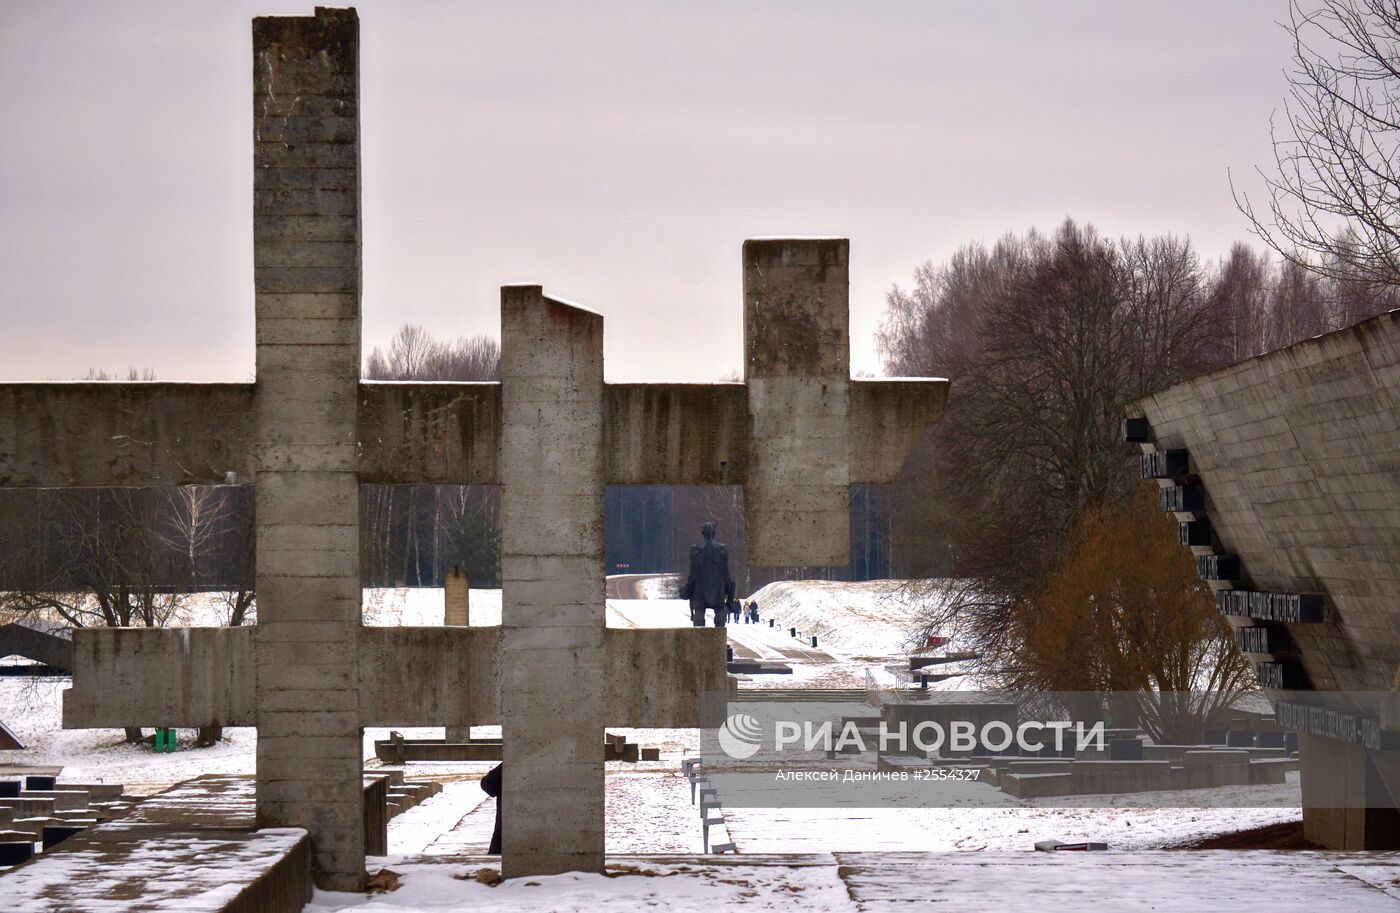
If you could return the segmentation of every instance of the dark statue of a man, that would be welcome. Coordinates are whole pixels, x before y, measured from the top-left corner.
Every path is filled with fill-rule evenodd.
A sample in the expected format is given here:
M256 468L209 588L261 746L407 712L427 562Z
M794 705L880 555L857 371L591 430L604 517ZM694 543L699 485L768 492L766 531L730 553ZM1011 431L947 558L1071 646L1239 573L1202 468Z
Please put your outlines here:
M706 522L702 528L703 542L690 546L690 564L689 577L681 592L681 598L689 600L693 626L704 626L706 608L714 610L714 627L724 626L735 594L735 583L730 575L726 547L714 540L717 526L712 522Z

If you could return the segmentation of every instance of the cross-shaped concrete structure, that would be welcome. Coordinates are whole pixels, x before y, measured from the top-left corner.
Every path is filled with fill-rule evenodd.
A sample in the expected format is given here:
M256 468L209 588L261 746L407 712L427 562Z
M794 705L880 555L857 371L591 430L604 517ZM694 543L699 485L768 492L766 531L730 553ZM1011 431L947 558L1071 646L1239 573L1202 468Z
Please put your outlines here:
M732 484L745 486L750 562L780 565L845 564L849 553L849 485L891 482L920 433L943 412L945 381L851 381L848 363L847 242L841 239L748 241L744 246L746 382L741 384L605 384L602 316L524 285L503 288L501 383L361 383L358 26L354 10L317 9L315 16L253 20L255 273L257 378L255 384L0 384L0 487L147 486L251 481L256 485L257 625L248 628L83 629L74 636L74 686L65 697L66 727L256 725L258 815L262 824L310 828L320 885L353 890L363 883L362 726L504 725L504 865L507 876L601 868L604 851L604 727L699 727L701 694L726 690L723 632L712 629L623 630L604 625L603 496L607 484ZM503 620L501 627L374 628L362 626L358 490L363 483L502 484Z

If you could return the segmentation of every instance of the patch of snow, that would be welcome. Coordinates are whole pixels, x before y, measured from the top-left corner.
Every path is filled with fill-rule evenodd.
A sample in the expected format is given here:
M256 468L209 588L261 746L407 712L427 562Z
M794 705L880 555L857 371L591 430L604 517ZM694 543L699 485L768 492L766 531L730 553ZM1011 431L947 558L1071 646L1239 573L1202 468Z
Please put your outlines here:
M759 602L760 619L775 619L783 629L794 627L807 636L816 635L822 649L838 651L848 657L860 656L890 658L906 654L913 645L919 616L928 600L939 598L943 590L935 589L926 595L900 581L879 580L865 582L781 581L768 584L748 597Z

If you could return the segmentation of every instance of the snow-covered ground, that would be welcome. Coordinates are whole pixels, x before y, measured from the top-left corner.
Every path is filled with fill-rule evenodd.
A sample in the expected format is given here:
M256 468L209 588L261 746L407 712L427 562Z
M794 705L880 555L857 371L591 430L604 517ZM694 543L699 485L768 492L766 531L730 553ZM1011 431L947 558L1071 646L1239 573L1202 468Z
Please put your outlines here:
M919 613L926 598L937 598L937 590L930 596L918 595L900 581L873 581L857 583L814 581L779 581L765 586L748 597L759 602L761 619L774 618L782 628L796 627L807 636L817 636L822 647L851 659L864 658L877 661L908 653Z
M317 892L306 913L428 913L432 911L576 911L664 909L672 913L701 913L734 908L760 912L802 910L811 913L869 913L873 911L987 913L1052 910L1062 913L1192 913L1265 907L1272 913L1400 911L1400 894L1393 877L1396 854L1340 854L1216 851L1212 852L1054 853L839 854L784 859L731 857L711 863L646 858L613 860L607 875L572 873L554 876L512 879L492 888L473 877L493 871L476 863L392 860L391 870L401 878L398 890L372 896Z
M1296 773L1259 802L1281 807L1210 808L1227 797L1204 790L1181 794L1181 808L1136 809L1117 807L1041 807L1005 796L999 808L789 809L725 808L728 830L742 857L711 871L692 866L690 873L647 863L663 877L560 876L490 887L460 880L466 868L424 861L485 851L495 807L479 790L478 780L490 764L413 764L410 775L443 781L445 791L395 819L390 828L390 857L371 861L407 875L403 891L374 898L319 894L312 910L398 911L448 909L454 904L482 909L596 909L602 906L662 905L681 911L743 902L755 909L789 909L796 897L809 910L852 909L850 894L833 866L745 866L741 860L776 853L888 852L981 851L988 857L1028 851L1037 839L1106 840L1117 849L1138 851L1299 817ZM754 676L743 687L860 687L864 671L904 657L917 608L891 584L775 583L757 592L765 624L729 626L736 652L792 663L794 676ZM67 779L120 782L147 793L201 773L253 773L256 732L231 728L217 747L162 754L122 744L120 730L61 730L60 697L67 680L0 677L0 716L31 748L0 755L0 762L64 766ZM607 765L608 849L611 855L701 852L701 828L679 760L698 751L698 733L690 730L621 730L632 741L662 749L660 762ZM443 619L441 590L372 590L366 592L366 623L438 625ZM617 627L684 627L690 623L687 605L676 599L617 599L608 601L608 624ZM472 624L500 623L500 591L472 590ZM194 599L185 608L195 624L217 608ZM819 650L788 635L788 626L819 637ZM372 758L372 742L388 730L367 730L364 756ZM441 729L403 729L407 737L441 736ZM499 728L480 727L478 735L499 734ZM644 592L667 593L661 583Z

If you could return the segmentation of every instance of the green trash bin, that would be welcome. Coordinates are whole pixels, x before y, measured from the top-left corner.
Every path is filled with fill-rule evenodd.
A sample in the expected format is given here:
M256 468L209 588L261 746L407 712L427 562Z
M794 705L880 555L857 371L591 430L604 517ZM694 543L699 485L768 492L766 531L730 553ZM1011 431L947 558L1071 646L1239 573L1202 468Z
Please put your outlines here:
M162 727L155 730L155 750L157 753L166 752L175 752L177 749L176 730L172 728L166 728Z

